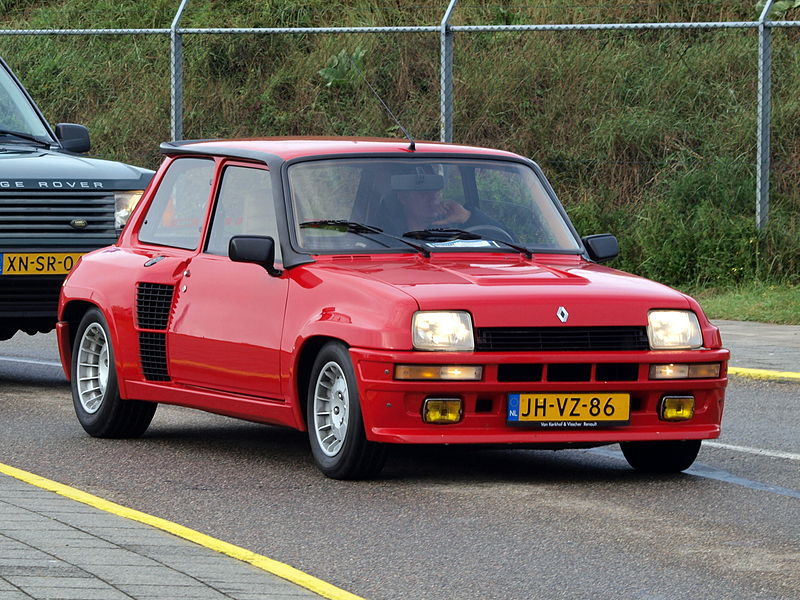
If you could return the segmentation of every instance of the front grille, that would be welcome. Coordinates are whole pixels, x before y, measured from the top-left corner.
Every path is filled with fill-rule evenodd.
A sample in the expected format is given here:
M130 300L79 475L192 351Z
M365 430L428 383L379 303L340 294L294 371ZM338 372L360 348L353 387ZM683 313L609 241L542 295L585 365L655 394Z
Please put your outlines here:
M0 313L5 317L23 316L38 317L52 317L54 322L57 312L60 289L65 276L6 276L0 277Z
M638 380L639 370L639 363L598 363L594 365L594 376L592 376L592 363L581 363L526 364L509 363L498 365L498 382L586 382L590 381L607 382L629 382Z
M136 306L137 324L140 329L146 329L163 330L167 328L174 290L174 285L151 283L138 283L137 288L137 301Z
M553 327L531 328L497 327L495 328L481 328L477 330L476 350L494 352L593 351L638 351L650 349L645 327Z
M68 191L63 193L53 192L20 191L0 192L0 236L5 247L50 248L67 246L71 248L88 250L114 243L117 236L115 225L115 199L112 192ZM85 221L85 227L75 227L70 224Z
M154 332L139 332L140 354L140 360L142 369L146 380L151 381L170 381L168 370L166 352L166 334Z

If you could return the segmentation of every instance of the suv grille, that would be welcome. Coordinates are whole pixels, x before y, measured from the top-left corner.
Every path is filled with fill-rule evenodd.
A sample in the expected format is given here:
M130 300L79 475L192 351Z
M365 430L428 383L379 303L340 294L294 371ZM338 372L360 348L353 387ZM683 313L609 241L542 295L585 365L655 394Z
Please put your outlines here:
M5 318L14 317L50 317L55 324L60 291L64 276L18 276L0 277L0 311Z
M28 249L34 246L38 248L65 247L88 250L115 243L117 236L115 225L115 199L112 192L70 191L62 193L50 191L44 192L20 191L0 192L0 233L4 247L23 247ZM71 222L86 221L86 227L72 227Z
M649 343L645 327L553 327L531 328L498 327L477 329L476 351L510 352L525 351L533 352L540 351L640 351L649 349Z

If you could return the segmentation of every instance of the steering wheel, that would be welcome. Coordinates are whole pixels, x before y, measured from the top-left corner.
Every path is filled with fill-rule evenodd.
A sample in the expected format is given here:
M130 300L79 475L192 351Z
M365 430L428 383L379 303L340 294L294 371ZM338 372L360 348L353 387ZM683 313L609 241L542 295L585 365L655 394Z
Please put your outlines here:
M500 227L489 224L480 224L464 228L466 231L480 235L485 238L491 240L514 242L514 239L507 231Z

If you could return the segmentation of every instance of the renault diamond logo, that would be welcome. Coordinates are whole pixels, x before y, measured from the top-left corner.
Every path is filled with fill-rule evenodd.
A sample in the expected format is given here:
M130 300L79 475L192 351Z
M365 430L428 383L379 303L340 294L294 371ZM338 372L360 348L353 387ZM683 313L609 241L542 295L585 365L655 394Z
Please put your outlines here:
M567 310L562 306L560 307L559 307L556 314L559 319L562 323L566 323L569 317L569 314Z

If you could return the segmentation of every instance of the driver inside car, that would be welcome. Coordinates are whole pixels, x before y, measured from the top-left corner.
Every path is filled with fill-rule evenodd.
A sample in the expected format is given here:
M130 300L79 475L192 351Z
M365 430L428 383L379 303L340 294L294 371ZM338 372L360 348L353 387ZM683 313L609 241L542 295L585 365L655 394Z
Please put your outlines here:
M488 226L503 229L501 224L476 207L469 209L453 199L443 198L444 178L440 175L428 173L418 173L405 175L395 175L390 178L391 188L394 192L405 223L400 226L404 232L431 229L449 228L467 230Z

